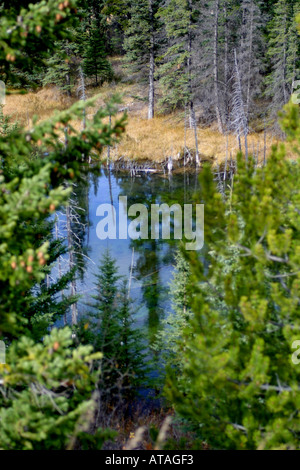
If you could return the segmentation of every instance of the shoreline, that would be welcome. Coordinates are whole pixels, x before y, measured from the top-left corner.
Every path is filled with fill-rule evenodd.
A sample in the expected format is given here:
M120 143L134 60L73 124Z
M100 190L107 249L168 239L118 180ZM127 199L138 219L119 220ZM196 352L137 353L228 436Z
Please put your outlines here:
M184 155L184 149L186 149L186 169L195 168L195 152L194 130L185 127L181 112L165 115L158 115L151 120L147 120L147 105L140 98L145 92L142 86L137 84L125 84L121 82L108 84L98 88L88 87L88 98L97 95L95 108L89 108L89 115L93 115L94 109L98 109L113 95L122 94L123 103L119 110L118 117L125 109L128 113L128 120L125 133L120 142L110 149L110 160L120 167L123 160L129 168L139 166L157 168L163 172L167 162L172 158L173 167L183 167ZM34 116L37 115L40 121L48 118L56 111L61 111L67 109L78 100L74 97L70 99L64 95L55 87L44 87L35 92L29 92L25 94L8 94L4 108L4 115L10 115L11 119L18 122L27 129L32 126ZM228 135L219 134L214 124L210 127L197 127L197 134L199 145L199 155L202 162L207 162L216 168L225 163L236 159L236 155L239 151L237 136L232 134ZM249 155L254 155L259 165L270 155L273 145L280 144L281 140L268 130L266 133L262 130L248 134ZM292 144L286 143L287 158L296 158ZM74 121L74 127L80 131L81 121ZM102 157L104 161L106 156L104 151Z

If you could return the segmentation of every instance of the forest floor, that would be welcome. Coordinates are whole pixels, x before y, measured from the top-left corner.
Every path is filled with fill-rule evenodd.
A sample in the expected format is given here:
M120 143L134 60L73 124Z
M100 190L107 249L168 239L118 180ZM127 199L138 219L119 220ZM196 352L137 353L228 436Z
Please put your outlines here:
M132 75L128 77L122 58L118 57L112 59L116 80L111 83L98 87L87 84L87 98L97 96L94 109L87 111L91 115L113 95L117 94L122 97L122 104L119 108L121 114L125 108L129 116L125 134L120 143L112 149L111 156L114 161L122 157L125 160L162 162L171 156L175 160L183 157L184 141L191 154L195 153L195 144L194 131L190 129L185 129L183 111L167 115L157 115L151 122L147 118L147 83L142 83L137 76ZM39 120L43 120L49 117L57 110L65 110L78 99L75 90L72 99L63 94L55 87L47 87L34 92L29 92L25 94L9 93L4 108L4 114L10 115L13 120L28 128L32 126L33 115L37 115ZM215 164L219 164L225 161L227 152L227 158L235 158L239 149L237 139L235 135L224 136L218 132L216 125L204 128L198 127L199 152L202 160L209 161ZM259 132L252 132L249 136L249 148L251 153L257 155L260 162L264 159L265 137L263 130ZM279 142L272 132L266 132L266 156L270 154L273 145ZM289 144L287 148L287 158L294 158L293 146ZM80 128L81 122L75 122L74 126Z

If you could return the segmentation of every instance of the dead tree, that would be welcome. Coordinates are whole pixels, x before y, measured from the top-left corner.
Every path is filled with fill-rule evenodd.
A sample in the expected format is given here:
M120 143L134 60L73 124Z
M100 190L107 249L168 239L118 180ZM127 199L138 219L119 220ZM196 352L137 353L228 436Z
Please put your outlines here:
M197 125L194 107L193 91L192 80L192 44L193 40L192 33L192 4L191 0L188 2L190 15L189 19L188 40L188 59L187 63L188 71L188 81L190 101L189 103L190 111L190 126L194 131L195 144L196 152L196 165L199 166L200 164L199 149L197 131Z
M78 95L79 99L85 102L86 100L86 91L85 78L83 70L81 66L80 65L78 69L79 77L79 86L77 90ZM84 108L83 113L83 118L82 125L82 129L85 129L86 127L86 111Z
M155 63L155 49L154 26L154 17L153 0L149 0L149 12L151 32L150 39L150 48L149 77L149 98L148 119L150 120L154 118L154 98L155 100L154 91L154 85Z
M219 22L220 4L220 0L215 0L215 9L214 32L214 45L213 49L214 75L214 86L215 104L216 114L219 130L221 134L224 131L220 106L219 91L219 69L218 56L219 34Z
M234 54L235 71L234 76L233 98L232 109L232 118L231 127L236 133L238 137L240 149L241 151L241 136L245 137L244 138L245 148L245 158L248 163L248 139L249 129L247 117L245 110L245 106L244 102L242 89L240 72L238 63L236 50L235 49Z

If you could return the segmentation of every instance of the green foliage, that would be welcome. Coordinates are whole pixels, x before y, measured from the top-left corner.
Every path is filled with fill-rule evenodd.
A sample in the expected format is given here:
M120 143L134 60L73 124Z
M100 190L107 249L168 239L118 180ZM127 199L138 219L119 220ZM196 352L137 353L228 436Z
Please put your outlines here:
M82 180L88 169L87 161L92 151L100 159L102 148L117 141L124 130L125 118L118 120L111 126L105 124L105 118L115 114L117 100L113 100L105 109L98 110L92 120L87 121L85 129L78 132L71 123L82 116L86 108L94 105L95 99L86 102L80 101L70 109L56 114L50 119L38 124L36 118L30 131L14 126L10 127L6 118L1 117L0 161L0 334L8 344L7 365L1 366L0 391L0 449L71 449L79 447L99 447L108 434L99 429L93 438L86 435L93 430L97 398L95 391L100 377L92 363L101 359L101 354L92 354L92 346L74 347L70 330L54 330L47 336L48 330L74 300L70 298L58 302L56 297L75 273L70 272L49 287L45 284L45 279L57 257L64 252L61 244L53 240L51 218L57 210L68 203L71 183ZM53 50L55 40L65 39L67 35L68 16L75 3L69 2L44 1L22 8L18 17L18 5L14 3L14 8L6 8L0 23L0 34L2 45L0 56L0 67L6 79L18 80L18 72L23 65L25 71L36 63L35 53Z
M156 341L152 348L159 353L163 361L165 367L170 367L180 374L183 368L182 357L182 350L187 348L188 344L182 341L183 332L187 329L192 313L190 307L189 288L190 290L190 278L191 274L189 265L182 254L178 252L175 258L176 263L172 281L170 285L170 295L172 303L172 311L162 323L162 328L156 336Z
M79 133L71 126L70 121L76 116L81 117L85 105L90 106L95 101L78 102L70 110L59 113L49 120L35 126L31 132L20 130L13 132L4 138L0 138L0 149L2 161L2 175L0 175L0 218L1 222L0 239L0 254L1 264L0 283L1 287L0 330L16 335L30 321L26 316L27 307L24 301L25 292L44 279L45 275L43 268L48 258L49 242L43 242L44 233L39 230L44 222L62 204L67 202L70 190L62 185L67 181L73 182L84 174L84 163L93 147L98 153L106 145L111 144L112 140L121 134L124 128L124 119L118 120L112 128L103 123L103 119L109 114L113 114L115 110L111 103L105 110L101 109L96 113L93 121L88 122L85 130ZM38 145L42 152L50 152L41 159L30 161L33 145ZM60 142L61 130L68 128L68 146ZM11 160L17 157L23 164L11 170ZM25 165L26 159L30 162Z
M292 85L295 79L299 79L300 73L300 63L299 59L300 53L300 44L295 19L296 16L299 12L299 3L294 1L280 0L275 4L274 16L270 23L269 30L269 43L268 54L270 58L272 66L272 71L268 76L266 81L267 85L267 95L272 98L272 115L276 114L289 100L292 92Z
M72 90L72 78L75 79L78 66L78 60L76 56L78 56L78 47L76 43L68 41L62 41L56 44L56 48L57 52L47 61L47 70L43 80L43 85L53 84L59 87L64 92L71 96Z
M3 105L0 105L0 137L3 136L5 136L14 131L17 129L18 125L17 123L11 122L11 117L7 115L4 115L3 110Z
M183 351L184 370L181 379L169 378L166 389L168 396L174 401L178 412L196 424L203 438L216 448L235 449L299 449L299 398L300 368L292 362L294 340L299 340L300 328L299 313L300 249L299 186L300 164L285 159L285 149L283 145L274 148L266 167L256 169L253 163L247 168L240 157L231 200L223 201L215 186L210 169L206 167L201 176L203 196L206 203L205 237L209 250L209 269L205 269L195 253L191 255L192 283L194 292L192 306L194 314L191 324L191 332L183 339L189 342L189 348ZM283 114L283 128L288 135L300 143L300 116L298 107L289 105Z
M173 110L177 108L183 108L189 101L190 94L189 87L189 71L187 67L187 63L191 56L189 49L189 37L191 33L191 13L189 7L189 2L186 0L171 0L166 7L160 7L159 14L164 23L169 46L163 56L164 62L158 69L157 74L160 78L160 84L162 91L162 97L159 103L163 110Z
M112 389L116 388L121 389L123 395L128 397L135 394L136 389L145 379L146 368L143 362L144 356L141 336L135 326L131 306L131 302L128 296L128 288L127 281L118 275L118 269L115 261L107 250L103 255L95 283L97 293L93 297L95 301L92 305L93 310L88 317L82 320L79 335L80 340L93 345L96 351L100 351L104 355L101 362L102 376L102 388L109 390L109 394L113 397Z
M34 3L24 6L24 2L19 2L14 5L5 4L1 14L0 31L1 43L0 60L2 81L14 83L25 83L35 67L41 69L44 65L44 61L55 48L55 41L66 39L69 34L66 26L71 26L76 18L74 14L76 2L72 0L65 2L58 0L41 0L40 2Z
M91 372L93 362L101 357L100 353L92 354L92 346L81 346L76 349L72 347L72 334L70 329L54 330L39 344L26 337L12 343L7 353L7 365L0 365L1 381L0 436L0 449L31 450L58 450L73 447L78 437L85 435L91 424L95 410L96 395L93 395L98 377L97 372Z
M98 85L98 83L102 84L106 81L112 80L113 74L112 68L109 61L107 57L105 46L105 35L103 34L103 30L101 30L101 23L94 21L88 35L84 52L84 71L86 75L91 77L95 77L95 84Z
M160 1L154 0L152 2L153 15L150 13L148 0L135 0L131 2L129 13L129 17L126 26L125 33L124 46L128 63L130 67L133 71L145 72L145 66L149 64L150 57L150 53L152 46L153 34L157 35L159 30L159 23L155 15L158 10ZM157 47L157 42L155 39L155 50Z

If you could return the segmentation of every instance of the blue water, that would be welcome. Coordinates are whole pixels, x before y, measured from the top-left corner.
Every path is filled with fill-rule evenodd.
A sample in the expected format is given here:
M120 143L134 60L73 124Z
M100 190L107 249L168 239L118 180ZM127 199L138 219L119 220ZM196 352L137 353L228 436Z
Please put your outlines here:
M191 203L194 192L199 192L198 176L189 174L168 176L153 174L145 174L133 177L126 173L116 174L103 171L98 177L90 176L87 186L80 186L74 189L76 202L79 206L83 206L86 226L80 234L82 246L86 253L83 259L84 268L82 279L77 282L78 293L82 296L79 305L79 314L84 314L88 312L87 304L95 291L95 278L104 250L109 249L119 268L119 274L129 279L134 249L133 273L130 294L133 301L132 305L137 327L143 330L152 338L161 326L161 320L171 313L171 303L168 293L174 267L174 255L179 246L177 241L167 240L100 240L97 236L96 229L101 217L97 217L97 208L103 204L113 204L116 210L118 222L119 210L124 211L119 206L119 196L128 196L128 206L138 203L143 204L150 208L150 204L165 203L171 205L175 203Z

